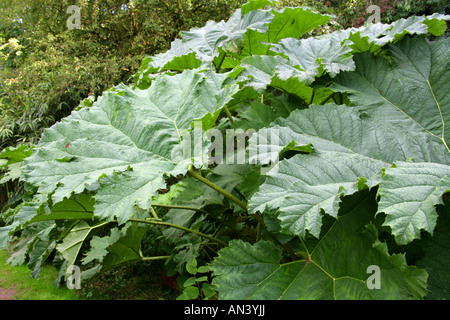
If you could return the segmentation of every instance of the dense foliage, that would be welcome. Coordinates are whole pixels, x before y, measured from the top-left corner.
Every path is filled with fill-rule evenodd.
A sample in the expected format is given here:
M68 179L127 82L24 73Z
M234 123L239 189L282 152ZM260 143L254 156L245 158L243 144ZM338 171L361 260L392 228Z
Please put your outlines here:
M90 96L95 98L105 90L119 83L129 83L129 79L136 71L145 55L166 51L180 31L202 25L211 19L227 19L236 8L240 5L242 1L230 0L213 1L209 0L181 1L147 0L132 1L126 4L122 1L112 0L95 1L31 0L26 1L2 0L0 4L0 70L1 74L0 97L0 149L20 143L37 143L45 129L69 114L84 99ZM71 15L67 11L68 6L75 4L80 8L81 29L68 29L67 22Z
M319 0L282 0L278 2L285 6L294 6L307 5L322 13L333 14L336 18L333 24L336 27L341 27L345 28L352 27L359 27L363 25L376 13L368 8L372 5L378 6L380 10L380 21L384 23L391 23L400 19L415 15L430 15L434 13L440 13L442 14L449 13L450 7L450 3L445 0Z
M448 299L448 247L450 172L449 132L446 128L450 120L449 72L450 66L450 38L445 36L447 15L414 16L387 24L378 23L311 37L311 32L328 23L331 16L300 7L274 7L271 0L253 0L239 8L227 21L214 22L182 32L167 51L145 58L131 85L122 84L104 92L96 101L84 101L76 111L45 131L37 147L6 148L0 156L9 171L3 182L21 177L26 189L23 201L2 214L5 225L0 228L0 246L11 246L11 264L28 264L36 277L43 262L51 260L60 267L60 280L70 274L72 264L82 267L83 282L96 274L127 263L162 261L169 275L188 275L181 298L265 299ZM370 271L375 266L380 273L378 288L370 287Z

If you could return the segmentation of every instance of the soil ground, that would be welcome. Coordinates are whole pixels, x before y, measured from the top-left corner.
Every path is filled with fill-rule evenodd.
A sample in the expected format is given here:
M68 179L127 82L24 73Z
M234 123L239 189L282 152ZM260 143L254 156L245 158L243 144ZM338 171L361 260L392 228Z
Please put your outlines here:
M0 288L0 300L15 300L15 298L14 298L18 293L17 289L16 291L16 286L13 286L9 288Z
M15 296L20 293L19 292L16 285L8 286L6 288L4 279L5 279L10 276L10 272L11 271L7 270L0 269L0 300L15 300Z

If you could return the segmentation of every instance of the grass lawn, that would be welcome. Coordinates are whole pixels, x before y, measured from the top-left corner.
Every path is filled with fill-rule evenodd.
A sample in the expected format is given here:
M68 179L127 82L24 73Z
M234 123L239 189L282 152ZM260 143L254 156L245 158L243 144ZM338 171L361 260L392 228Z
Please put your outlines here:
M161 299L170 300L174 300L182 292L172 289L173 284L166 284L162 272L157 272L158 268L154 269L139 265L135 266L121 267L96 277L87 282L82 284L82 289L77 291L62 287L58 288L51 283L56 279L58 272L56 268L50 265L46 265L42 268L40 276L36 279L31 278L31 270L26 266L18 266L12 267L6 263L8 256L7 252L0 250L0 300L5 299L12 298L16 300L157 300Z
M32 279L30 276L32 271L26 266L21 266L13 267L6 264L8 257L6 252L0 250L0 290L5 293L7 292L13 296L12 298L16 300L78 300L82 299L81 296L74 291L67 288L58 288L52 284L58 273L57 269L48 265L44 266L40 275L37 279Z

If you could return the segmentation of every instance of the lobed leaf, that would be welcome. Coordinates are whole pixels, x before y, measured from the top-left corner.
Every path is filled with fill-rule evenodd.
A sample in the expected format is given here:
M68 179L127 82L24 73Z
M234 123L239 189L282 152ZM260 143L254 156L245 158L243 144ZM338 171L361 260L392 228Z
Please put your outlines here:
M239 65L242 58L258 54L269 54L268 43L276 43L281 39L291 37L298 38L328 21L330 16L320 14L306 8L288 8L267 10L259 9L272 3L270 1L258 2L253 1L235 12L227 22L219 22L209 21L203 28L196 28L181 33L181 39L176 39L172 44L171 49L166 52L145 59L135 78L138 88L145 89L150 85L153 74L163 71L180 71L188 69L194 69L202 66L211 70L227 66L233 68Z
M306 260L300 260L287 263L280 263L282 256L281 251L270 241L260 241L253 245L241 240L230 241L230 246L221 250L210 266L214 277L213 283L218 289L220 299L235 300L247 299L252 300L288 300L307 299L316 300L333 299L337 300L352 299L422 299L426 294L426 283L427 275L425 271L407 265L403 255L389 255L386 245L377 241L366 231L361 232L376 211L376 203L373 196L367 190L347 199L341 210L338 218L320 240L313 245ZM371 265L379 267L380 273L380 289L370 289L368 283Z
M75 193L80 195L85 189L97 191L95 213L99 217L111 220L118 219L122 224L132 216L135 205L149 209L149 199L163 184L163 177L186 172L192 159L180 158L184 133L191 129L191 123L196 119L200 119L209 113L218 116L217 112L231 99L231 95L238 89L236 85L225 85L226 75L187 71L174 77L165 76L159 77L148 90L132 90L126 87L120 87L117 92L107 92L91 108L81 109L46 131L34 154L26 160L24 168L25 181L34 184L42 194L52 193L53 202L59 202ZM112 210L110 201L114 202L116 210Z
M448 245L450 239L450 235L448 231L450 226L450 206L447 198L444 205L439 205L437 208L439 214L437 226L433 235L425 234L421 242L422 249L426 254L416 262L417 266L426 270L429 275L428 286L429 293L426 297L431 300L450 299L450 283L449 270L448 266L450 265L450 249Z
M432 234L436 226L437 215L435 206L439 204L443 204L442 197L443 194L450 191L450 166L433 163L419 163L408 162L404 163L397 163L392 167L387 169L384 174L380 186L379 194L380 198L378 211L386 213L385 225L390 227L395 237L398 244L406 244L415 239L420 239L422 229Z
M265 164L288 145L307 146L311 144L318 153L307 155L296 155L288 160L284 160L268 174L268 178L251 200L249 206L250 212L280 210L279 218L285 231L304 236L307 230L317 237L320 232L321 210L336 218L336 208L340 196L353 193L366 183L369 188L375 186L381 181L381 194L385 193L386 198L380 204L380 211L385 210L387 215L386 224L392 227L392 232L400 243L407 243L418 237L422 229L432 233L435 226L436 216L434 205L439 204L440 196L449 189L448 168L450 154L447 147L445 126L448 121L447 108L442 106L450 105L448 99L448 87L440 85L441 81L448 78L447 70L450 59L446 58L449 42L446 38L431 44L420 38L406 38L391 48L396 63L389 64L386 59L365 54L356 57L356 71L338 74L333 89L348 92L355 107L338 106L333 104L322 106L311 106L306 110L296 110L286 119L278 119L272 127L260 131L253 139L249 149L250 153L257 156L260 163ZM396 176L395 172L402 172L397 168L388 169L383 177L376 174L383 168L388 168L396 161L407 161L412 157L418 164L406 164L411 167L409 174L424 172L424 177L420 179L407 176ZM399 192L389 193L389 187ZM416 200L416 208L409 202ZM258 141L262 137L271 137L266 140ZM408 196L409 189L415 191ZM434 65L442 59L442 64ZM405 83L406 76L409 82Z
M366 105L366 112L375 115L382 121L386 123L399 122L410 122L411 127L417 127L426 133L441 140L449 152L448 143L450 133L445 128L450 119L450 111L446 106L450 105L449 87L444 84L450 82L450 76L447 71L450 67L450 39L443 38L435 42L428 43L424 38L418 37L413 38L407 37L395 45L390 45L389 49L392 54L392 62L380 57L373 57L367 53L355 58L357 68L355 72L345 73L338 75L335 80L335 84L331 88L336 91L349 93L354 105Z

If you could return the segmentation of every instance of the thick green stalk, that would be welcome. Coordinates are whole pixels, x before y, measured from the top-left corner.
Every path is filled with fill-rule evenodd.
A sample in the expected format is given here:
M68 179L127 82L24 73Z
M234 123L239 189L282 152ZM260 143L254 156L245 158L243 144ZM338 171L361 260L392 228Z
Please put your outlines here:
M235 122L233 117L227 106L224 106L223 110L224 109L227 116L231 123L234 124L234 122Z
M141 256L141 261L145 262L152 261L165 260L171 257L169 256L161 256L149 257L145 257Z
M234 226L219 218L202 209L187 206L171 205L156 204L152 204L152 206L157 207L159 207L169 209L182 209L187 210L200 212L223 224L233 231L236 231L236 228Z
M142 252L140 249L139 252L140 260L144 262L152 261L165 260L169 258L171 257L169 256L160 256L148 257L144 257Z
M150 211L152 215L155 219L159 219L159 218L156 212L153 207L152 205L150 208Z
M186 206L172 205L156 204L152 204L153 207L159 207L169 209L183 209L193 211L197 211L208 215L210 214L206 211L198 208Z
M216 191L220 193L230 200L234 202L246 211L247 211L247 205L231 194L216 185L203 177L196 172L195 171L193 167L193 165L191 165L188 172L190 176L196 179L205 184Z
M228 244L227 243L203 233L187 228L177 225L165 222L153 220L129 219L131 220L128 221L148 224L165 226L174 228L187 232L192 233L215 242L224 246L228 246Z
M221 60L218 66L216 66L216 73L220 73L221 68L224 61L226 57L226 53L224 53L222 58L221 59Z

